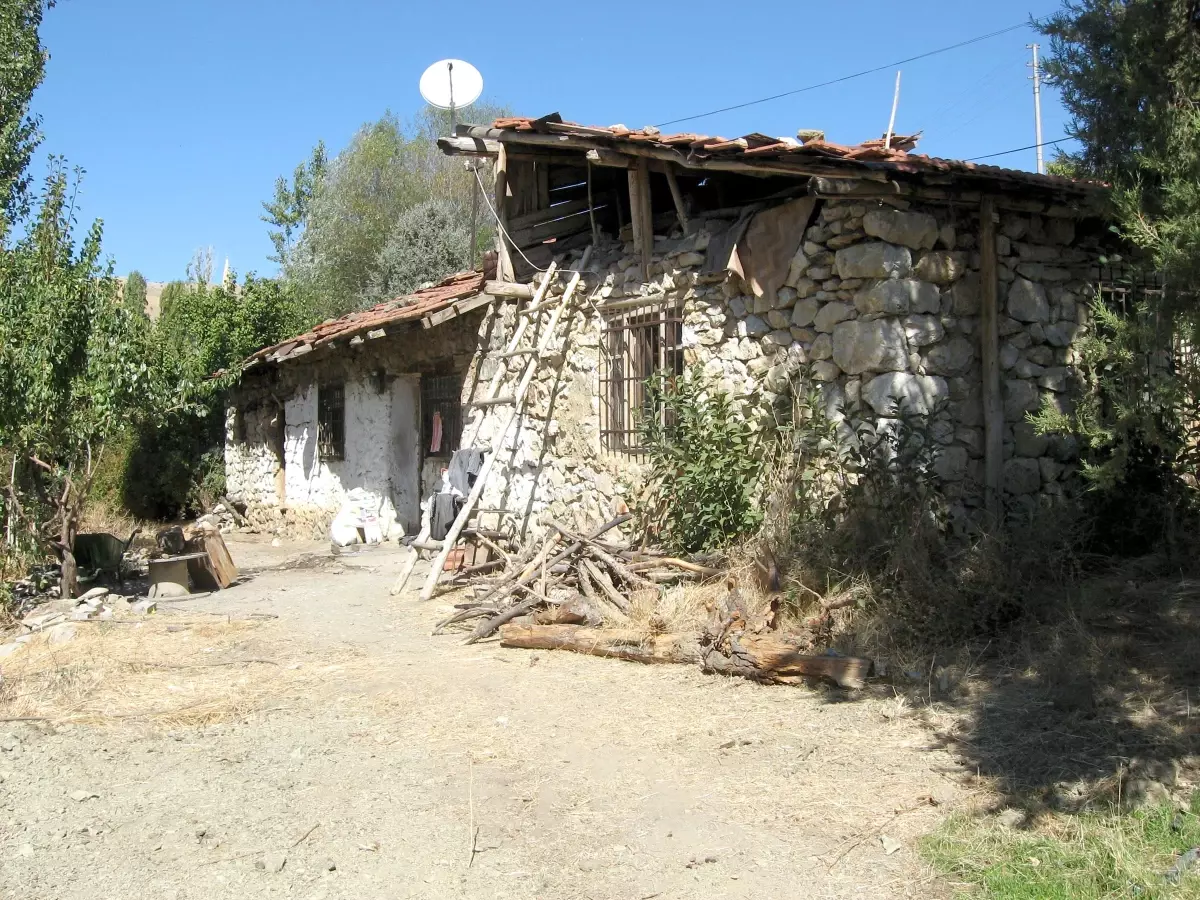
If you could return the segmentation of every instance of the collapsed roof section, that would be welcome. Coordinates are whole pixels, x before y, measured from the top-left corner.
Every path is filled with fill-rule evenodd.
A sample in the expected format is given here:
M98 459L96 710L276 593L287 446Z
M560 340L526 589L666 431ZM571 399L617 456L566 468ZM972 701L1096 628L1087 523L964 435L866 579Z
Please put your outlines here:
M539 118L511 117L497 119L490 125L459 125L454 137L439 139L439 146L447 153L495 153L498 144L521 145L549 150L584 151L594 164L605 165L604 150L673 163L688 169L802 177L820 176L864 179L882 183L892 176L923 176L930 184L946 183L947 176L997 186L1019 185L1082 198L1104 188L1103 184L912 153L921 134L875 139L854 146L827 142L821 132L801 131L802 139L754 133L735 138L686 133L664 134L654 127L633 130L621 125L602 127L565 122L558 113Z
M796 139L755 133L733 138L687 133L665 134L652 127L636 130L620 125L598 127L566 122L556 113L538 118L505 117L486 125L462 125L438 142L444 153L495 159L495 208L510 240L499 244L499 279L510 280L548 262L547 242L595 242L603 233L618 235L629 226L643 260L651 258L654 233L663 234L661 216L677 219L685 232L695 220L754 203L770 205L805 195L821 199L877 200L899 205L911 200L978 210L985 195L999 209L1075 218L1096 217L1105 188L1102 184L921 155L913 152L921 135L892 135L851 146L828 142L820 131L800 131Z

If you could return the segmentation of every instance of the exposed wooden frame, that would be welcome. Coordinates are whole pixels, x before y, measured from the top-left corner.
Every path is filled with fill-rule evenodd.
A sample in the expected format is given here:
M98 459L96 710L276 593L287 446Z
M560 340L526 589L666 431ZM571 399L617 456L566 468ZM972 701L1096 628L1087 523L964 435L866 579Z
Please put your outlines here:
M496 237L497 251L497 280L510 282L515 280L513 264L505 232L508 226L508 195L507 152L502 143L498 148L495 162L494 179L494 205L499 224Z
M780 161L768 163L689 156L675 149L626 144L622 146L618 154L643 159L651 159L673 163L683 168L713 171L728 171L760 176L785 175L792 177L817 175L844 176L848 174L845 166L837 167L811 162L793 164ZM484 126L459 126L458 136L498 141L503 144L543 147L560 150L596 150L600 152L594 161L601 162L605 154L617 152L595 140L560 135L505 131ZM859 164L861 168L855 169L853 175L862 179L882 182L888 180L888 174L870 168L865 164Z
M662 168L667 181L680 224L685 234L689 234L690 230L683 196L676 175L674 167L665 164Z
M996 243L996 206L994 198L985 195L980 202L981 301L980 314L980 347L982 366L982 401L984 421L985 507L995 521L1003 513L1002 492L1004 414L1001 394L999 353L999 288Z
M1053 216L1077 218L1089 210L1092 198L1103 194L1103 190L1093 186L1039 185L1011 182L1008 186L1013 193L1028 189L1044 199L1006 194L986 171L975 173L951 172L943 174L886 163L847 161L826 164L818 161L793 162L785 160L755 161L693 156L671 148L623 144L618 151L600 140L570 135L515 132L481 126L459 126L457 136L440 144L446 152L469 152L455 147L474 147L479 141L486 147L505 144L512 154L518 146L537 153L533 148L545 148L545 152L561 151L565 154L583 151L589 161L597 165L628 169L635 158L646 158L673 164L683 170L734 172L753 176L820 177L836 180L878 183L889 196L894 196L896 178L922 179L921 185L904 185L902 193L917 190L921 200L977 204L990 181L996 208ZM964 184L979 184L979 189L961 190ZM865 197L870 195L865 187L856 192ZM939 185L957 186L961 189L939 189Z
M457 301L445 309L427 315L420 320L424 329L429 329L480 308L490 303L495 299L492 294L484 292L472 297Z
M633 238L633 242L640 259L642 281L648 281L653 243L653 229L648 160L640 158L636 166L628 170L628 182Z

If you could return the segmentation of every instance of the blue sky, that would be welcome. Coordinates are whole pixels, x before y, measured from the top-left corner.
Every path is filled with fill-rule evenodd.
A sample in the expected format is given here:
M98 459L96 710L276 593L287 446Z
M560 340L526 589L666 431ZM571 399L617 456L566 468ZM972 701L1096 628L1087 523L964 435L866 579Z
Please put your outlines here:
M807 2L662 2L552 3L523 0L498 17L496 3L353 0L62 0L46 17L42 37L52 56L34 107L44 118L45 149L87 169L82 214L105 222L105 247L120 274L139 268L151 281L179 278L196 248L210 245L238 271L274 272L260 206L278 175L290 172L320 138L333 150L343 147L360 125L390 109L405 118L419 108L418 78L427 65L447 55L467 59L483 71L486 97L532 116L558 111L573 122L638 127L750 100L899 60L1051 13L1058 0L947 0ZM1034 143L1028 44L1036 34L1026 29L904 66L897 132L925 131L919 152L966 159ZM792 136L799 127L824 129L831 140L852 143L882 135L886 128L896 72L887 72L672 127L729 136L755 131ZM1053 89L1043 93L1044 140L1061 138L1066 116ZM1032 170L1033 150L988 162Z

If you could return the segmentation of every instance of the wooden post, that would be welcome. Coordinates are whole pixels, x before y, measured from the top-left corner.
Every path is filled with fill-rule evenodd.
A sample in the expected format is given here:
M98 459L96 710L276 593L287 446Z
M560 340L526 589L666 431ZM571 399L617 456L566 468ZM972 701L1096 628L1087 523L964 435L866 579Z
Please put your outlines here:
M999 288L996 244L995 199L986 195L981 198L980 211L981 289L980 332L980 348L982 365L982 398L985 438L985 505L995 524L1002 513L1002 487L1004 415L1001 394L999 354Z
M689 234L689 225L683 196L680 189L674 168L668 164L664 168L664 173L667 180L680 224L685 234Z
M478 162L474 160L468 160L467 164L472 173L471 198L470 239L470 268L474 270L476 263L476 247L478 220L478 212L480 196L480 186L478 172Z
M629 193L634 246L641 260L642 280L648 282L653 243L653 233L649 173L649 159L639 158L635 167L628 170Z
M504 233L508 226L508 193L507 156L505 147L501 144L496 157L494 175L494 203L499 225L497 232L497 281L515 281L513 264L507 240Z
M595 205L593 195L592 170L592 164L589 159L587 171L587 184L589 215L589 219L591 227L593 246L599 246L599 231L595 215Z
M640 255L642 244L642 223L640 213L640 182L638 178L637 168L630 168L627 173L630 209L630 217L632 233L632 240L635 254ZM643 265L642 281L646 280L646 267Z

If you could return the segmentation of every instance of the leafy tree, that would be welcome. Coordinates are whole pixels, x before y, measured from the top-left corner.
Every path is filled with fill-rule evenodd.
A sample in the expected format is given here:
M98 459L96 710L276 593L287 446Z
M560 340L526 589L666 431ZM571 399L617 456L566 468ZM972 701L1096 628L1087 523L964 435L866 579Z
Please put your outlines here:
M294 291L281 281L249 275L239 284L234 276L223 285L210 285L202 281L173 282L164 287L161 315L153 330L152 368L175 383L191 402L159 416L139 421L132 430L121 476L121 503L135 515L157 518L177 517L210 505L223 491L224 391L237 377L238 364L255 350L303 331L315 324Z
M282 176L276 179L274 199L262 203L266 215L260 219L278 229L268 233L276 252L272 260L281 263L285 262L293 248L294 239L302 229L308 217L309 208L318 188L324 180L328 165L324 142L319 142L308 161L297 166L290 183Z
M439 280L447 274L466 269L471 261L469 225L459 216L452 204L444 200L427 200L409 208L402 213L377 258L364 299L368 302L378 302L411 292L425 283Z
M135 270L129 274L125 282L123 290L123 298L126 306L133 313L145 314L147 291L147 283L141 273Z
M1200 309L1194 287L1200 277L1200 5L1193 0L1065 0L1062 10L1039 27L1052 39L1046 73L1060 88L1072 121L1068 131L1083 144L1079 152L1056 159L1056 172L1103 179L1111 184L1114 230L1122 240L1121 259L1130 269L1156 273L1166 289L1148 294L1131 287L1126 308L1116 309L1097 298L1092 307L1097 329L1079 348L1084 391L1077 405L1066 414L1048 404L1034 420L1041 432L1070 432L1079 438L1085 453L1085 474L1099 495L1122 496L1132 506L1163 522L1162 501L1173 510L1181 475L1196 477L1197 410L1200 406L1200 364L1193 353L1175 353L1178 348L1195 347L1200 331ZM1102 518L1132 521L1137 516L1107 514Z
M7 501L39 546L55 551L62 561L63 596L74 596L77 574L72 549L85 502L105 445L129 418L143 411L166 407L169 393L147 365L148 335L144 323L121 303L111 265L101 266L101 225L93 224L80 243L76 241L74 203L77 186L57 163L47 179L33 218L19 221L25 236L0 250L0 444L10 449L16 460L7 489Z
M1200 271L1200 7L1192 0L1066 0L1062 10L1039 27L1051 38L1052 53L1045 63L1048 77L1062 89L1063 101L1072 117L1069 132L1083 143L1081 151L1066 160L1077 173L1102 178L1113 184L1121 234L1174 283L1189 283Z
M55 0L0 0L0 45L6 58L0 68L0 213L0 239L15 220L27 211L27 192L30 185L29 162L41 139L39 119L30 113L31 97L44 78L44 66L48 55L41 44L38 31L45 9L53 5Z
M382 267L395 264L401 255L391 235L401 227L410 235L413 220L404 213L427 202L436 201L442 214L426 221L453 222L456 234L468 231L474 175L463 168L461 162L445 156L436 146L436 138L450 131L449 114L428 108L407 124L390 113L360 129L347 148L326 164L320 144L309 163L298 168L291 185L282 179L277 183L275 199L265 205L267 221L279 229L270 233L282 260L282 273L319 317L339 315L373 300L393 276ZM428 267L426 280L441 278L464 265L457 254L441 254L441 266ZM482 103L469 110L472 117L485 122L505 111ZM480 243L487 243L489 229L481 227Z

